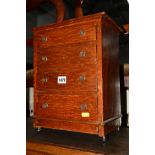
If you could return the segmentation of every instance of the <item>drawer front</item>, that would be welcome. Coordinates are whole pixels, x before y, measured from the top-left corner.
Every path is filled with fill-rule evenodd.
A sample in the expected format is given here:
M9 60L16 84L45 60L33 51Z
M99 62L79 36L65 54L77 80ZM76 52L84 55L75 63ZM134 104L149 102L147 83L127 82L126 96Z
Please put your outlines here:
M86 65L84 66L80 66L76 68L72 67L68 68L55 68L47 68L46 71L48 72L45 72L43 68L38 68L37 83L37 90L43 90L50 89L53 91L76 91L97 91L97 74L96 65Z
M86 64L96 64L96 42L87 42L85 43L81 43L69 45L61 46L51 46L47 48L42 48L38 49L37 58L37 62L38 66L43 66L45 69L47 65L48 66L67 66L71 64L73 65Z
M34 41L37 41L40 48L41 47L47 47L53 45L64 44L68 44L82 42L90 40L96 40L96 25L78 25L74 26L68 26L57 28L55 28L47 30L40 31L36 34L34 36Z
M68 120L74 120L87 121L85 120L92 121L96 121L97 119L97 98L95 94L93 95L38 95L38 99L36 105L36 109L35 116L43 118L57 119Z

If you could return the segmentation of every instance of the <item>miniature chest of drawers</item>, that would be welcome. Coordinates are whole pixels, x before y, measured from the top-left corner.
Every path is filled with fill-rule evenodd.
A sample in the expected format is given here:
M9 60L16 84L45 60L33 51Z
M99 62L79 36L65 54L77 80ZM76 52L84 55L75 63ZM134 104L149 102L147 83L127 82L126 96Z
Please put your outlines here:
M94 134L104 138L108 134L114 130L118 129L120 125L121 114L120 99L119 65L119 38L120 28L116 25L114 21L103 12L75 19L67 20L60 23L34 28L34 127L39 128L47 128Z

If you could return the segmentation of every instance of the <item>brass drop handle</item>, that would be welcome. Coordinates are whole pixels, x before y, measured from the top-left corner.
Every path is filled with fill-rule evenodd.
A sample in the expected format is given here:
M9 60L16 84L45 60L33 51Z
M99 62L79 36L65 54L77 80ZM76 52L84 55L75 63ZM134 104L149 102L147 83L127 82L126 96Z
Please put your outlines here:
M80 76L80 81L83 81L87 78L83 75Z
M48 103L46 102L42 104L42 108L44 109L48 108Z
M44 78L42 78L42 82L45 83L47 83L48 82L48 78L46 77Z
M45 36L42 37L42 41L43 43L47 42L47 37Z
M80 36L84 36L85 35L85 31L81 29L80 32Z
M84 51L80 51L80 57L85 57L86 56L86 52Z
M87 109L87 104L81 104L80 107L81 111L86 111Z
M48 60L47 56L42 56L42 61L46 62Z

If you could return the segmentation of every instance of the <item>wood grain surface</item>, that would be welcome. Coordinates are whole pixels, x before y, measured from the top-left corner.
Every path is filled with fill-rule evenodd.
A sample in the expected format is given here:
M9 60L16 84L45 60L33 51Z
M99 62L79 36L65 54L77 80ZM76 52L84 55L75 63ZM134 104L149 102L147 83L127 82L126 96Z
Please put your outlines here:
M40 143L28 142L26 144L27 152L26 150L26 155L61 155L59 154L64 155L101 155L101 153L90 152L88 151L84 151L72 148L73 149L69 148L63 147L55 145L44 144ZM103 153L102 155L104 155Z
M64 66L71 67L79 65L87 66L90 64L95 64L97 63L96 56L96 40L95 42L89 41L91 42L78 43L70 45L71 46L65 45L55 46L51 46L47 48L39 48L37 54L37 65L40 67L47 68L47 66L51 67L52 66ZM45 58L46 56L46 60Z
M46 89L50 89L51 91L52 92L56 90L62 91L66 90L67 91L97 91L97 86L96 69L96 65L89 65L89 67L87 66L80 66L75 68L71 66L69 67L64 68L62 67L51 67L44 69L46 68L39 67L37 73L38 71L37 78L37 89L39 90ZM58 76L66 76L67 80L66 79L66 84L60 84L56 81L58 80ZM46 77L48 81L46 82L44 82L44 80Z
M119 32L114 29L112 25L108 22L104 22L106 23L103 23L103 34L101 35L105 36L102 38L103 58L103 67L104 65L103 72L103 85L104 83L103 91L104 91L103 95L104 101L103 100L104 114L104 120L106 120L115 116L121 115L120 91L120 87L119 68ZM105 125L105 132L108 133L114 130L121 125L120 122L120 118L119 118Z
M79 121L77 120L84 121L97 121L97 96L95 95L38 95L38 100L36 109L38 109L35 112L36 117L50 118L54 119L69 120ZM82 117L82 112L87 112L91 115L88 117ZM48 107L46 108L41 107L46 103L48 104Z
M94 134L98 134L98 124L99 123L95 122L90 121L92 122L84 121L86 122L80 121L74 121L68 120L64 121L66 120L54 119L42 118L36 117L38 118L34 119L34 127L52 128L53 129L65 130L69 131L85 133Z
M96 25L95 23L90 25L84 24L80 24L76 23L75 25L67 25L63 27L57 27L49 29L42 30L38 33L36 33L36 35L34 31L35 39L38 43L38 47L48 47L54 45L54 46L59 45L63 45L67 44L78 43L86 41L96 40ZM46 39L46 41L43 41L44 36Z
M93 134L97 134L101 137L105 137L109 133L117 129L120 125L120 120L121 116L120 105L119 63L118 59L119 53L119 34L120 30L113 20L104 13L100 13L72 20L65 21L60 24L55 24L37 28L34 29L34 101L34 111L35 115L34 126L37 127L52 128L56 129L80 132ZM58 83L58 76L66 76L66 83L62 84ZM88 117L82 117L82 111L87 113ZM44 109L42 105L46 105Z

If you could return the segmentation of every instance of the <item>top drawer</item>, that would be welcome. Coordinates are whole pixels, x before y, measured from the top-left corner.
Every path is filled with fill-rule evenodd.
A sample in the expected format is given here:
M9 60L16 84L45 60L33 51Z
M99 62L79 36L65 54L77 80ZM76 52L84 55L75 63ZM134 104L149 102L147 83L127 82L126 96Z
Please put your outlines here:
M85 25L67 26L63 27L53 28L47 30L43 30L36 33L35 33L34 37L34 41L37 41L38 45L38 46L43 47L47 47L53 45L64 44L68 44L80 42L96 40L96 26L95 24L93 25Z

